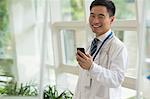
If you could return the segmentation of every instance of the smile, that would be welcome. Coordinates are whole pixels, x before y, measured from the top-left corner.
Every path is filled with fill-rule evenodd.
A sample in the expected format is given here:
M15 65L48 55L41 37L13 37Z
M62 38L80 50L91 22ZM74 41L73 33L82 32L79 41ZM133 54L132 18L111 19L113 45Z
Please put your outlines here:
M96 25L92 25L92 27L97 28L102 27L102 25L98 26Z

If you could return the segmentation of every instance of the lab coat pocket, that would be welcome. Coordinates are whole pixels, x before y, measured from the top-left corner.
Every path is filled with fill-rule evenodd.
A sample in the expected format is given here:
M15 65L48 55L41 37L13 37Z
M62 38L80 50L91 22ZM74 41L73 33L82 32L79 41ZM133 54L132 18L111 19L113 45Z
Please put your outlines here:
M101 85L98 89L97 94L96 92L96 96L103 97L104 97L105 91L105 87Z
M104 99L107 98L108 94L108 92L107 88L102 85L98 88L98 89L96 93L95 99L102 99L100 98Z

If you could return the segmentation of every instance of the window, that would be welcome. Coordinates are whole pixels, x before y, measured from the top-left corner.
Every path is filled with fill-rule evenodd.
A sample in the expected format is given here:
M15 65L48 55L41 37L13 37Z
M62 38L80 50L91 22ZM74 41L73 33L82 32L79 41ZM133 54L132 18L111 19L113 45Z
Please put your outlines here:
M37 92L39 86L36 84L39 84L40 80L40 75L39 77L40 71L40 40L40 31L36 30L37 26L38 27L37 23L40 24L35 20L39 18L37 18L35 13L36 11L34 7L35 7L35 2L32 1L34 0L1 0L0 2L1 2L0 5L3 4L1 1L6 2L10 5L6 7L8 11L9 12L5 11L9 14L4 17L6 18L5 21L6 21L7 17L9 17L9 21L11 22L6 22L6 24L4 25L9 25L10 30L11 31L7 30L9 34L2 40L5 41L5 42L7 46L5 46L5 51L7 51L7 54L4 54L8 57L7 61L3 62L3 64L7 65L9 65L5 67L4 72L10 75L10 73L12 73L11 76L13 76L15 78L9 82L7 80L7 83L9 87L6 86L8 93L5 94L8 95L17 95L22 96L19 92L18 90L23 90L23 86L27 86L26 87L26 90L28 90L26 96L37 96L38 94L38 90ZM2 91L5 87L0 85L0 91ZM17 89L14 87L17 86ZM2 14L1 10L0 13L1 14ZM23 85L22 87L21 85L22 83ZM42 23L41 26L39 27L42 27ZM6 79L9 80L9 78ZM1 39L1 35L0 37Z
M84 10L83 0L62 0L60 1L61 5L60 5L62 9L61 10L62 17L62 21L79 21L84 20L84 13L83 8Z
M15 57L16 58L14 53L15 51L13 43L14 44L12 33L10 30L9 23L10 25L9 14L8 5L8 1L6 0L1 0L0 3L0 24L1 22L0 27L0 88L4 86L2 85L6 85L7 82L13 80L14 78L14 71L13 73L12 68L14 68L15 61Z
M135 19L136 19L136 13L135 4L135 0L113 0L115 4L117 9L116 10L116 18L119 19L131 20L132 18L132 20Z
M76 66L77 64L75 57L76 51L77 51L77 47L81 47L85 48L85 40L86 42L85 35L85 31L83 30L84 28L83 29L79 28L80 29L65 29L64 31L64 29L60 31L61 35L61 39L63 51L62 53L63 55L63 64L72 65L72 66Z
M145 5L144 8L144 12L145 12L143 17L141 17L145 19L145 28L143 34L145 34L144 46L144 50L146 51L140 53L144 54L144 60L143 58L144 63L143 61L144 64L142 64L142 70L141 74L142 76L140 80L141 80L141 82L139 86L141 87L140 93L141 92L143 94L143 98L148 99L150 98L149 90L150 86L150 18L148 17L150 14L150 9L149 11L150 7L149 5L150 1L149 0L145 0L144 5Z
M61 53L64 53L63 57L64 56L63 60L64 58L64 62L62 63L67 64L75 64L75 55L76 51L75 48L76 50L75 41L75 31L73 30L61 30L60 32L62 37L61 42L62 40L63 45L62 43L64 50L65 51Z
M128 67L126 75L132 77L136 78L136 74L138 65L137 63L138 63L137 59L138 61L138 47L137 32L135 31L114 31L114 32L119 39L123 41L127 48L128 54L129 55L128 58L128 65L127 69Z

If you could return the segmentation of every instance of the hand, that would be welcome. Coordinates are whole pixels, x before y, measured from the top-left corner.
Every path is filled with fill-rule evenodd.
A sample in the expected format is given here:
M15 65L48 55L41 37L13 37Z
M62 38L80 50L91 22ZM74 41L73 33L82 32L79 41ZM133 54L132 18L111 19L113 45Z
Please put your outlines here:
M89 54L85 54L78 50L76 54L76 59L81 68L86 69L84 70L89 70L91 66L93 61L91 56Z

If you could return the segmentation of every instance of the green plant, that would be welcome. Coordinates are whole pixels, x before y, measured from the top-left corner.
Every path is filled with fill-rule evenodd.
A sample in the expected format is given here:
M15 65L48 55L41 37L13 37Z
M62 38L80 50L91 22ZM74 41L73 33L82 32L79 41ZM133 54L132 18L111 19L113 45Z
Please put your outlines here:
M0 77L4 78L11 77L14 79L15 76L14 75L12 71L11 72L12 68L10 67L14 66L14 57L15 59L13 51L15 51L13 47L12 37L10 29L9 11L9 8L10 0L0 0L0 58L1 56L0 65ZM3 83L5 82L4 79L1 79L0 82L2 82ZM0 87L1 87L1 83L0 83Z
M10 42L11 37L9 29L9 15L8 11L9 13L8 8L8 3L9 5L8 0L0 0L0 39L1 37L0 42L0 48L7 47L11 41Z
M47 86L45 90L44 89L44 94L43 95L44 99L72 99L73 93L71 91L67 90L63 91L59 96L58 94L58 90L57 92L56 86L49 86L51 85Z
M36 96L38 92L36 88L35 89L34 85L25 84L24 86L22 82L19 86L17 83L18 82L10 82L3 87L3 89L1 86L0 90L0 94L2 95L15 96Z
M16 96L36 96L38 95L38 91L36 87L34 85L26 84L24 85L23 83L19 84L21 85L17 84L17 82L11 82L7 83L7 85L2 86L4 87L0 87L0 95ZM64 91L60 94L58 94L58 92L56 88L56 86L52 86L48 85L45 89L43 95L43 99L72 99L73 93L71 91L67 90Z
M56 98L58 99L72 99L73 93L71 91L67 90L63 91L59 96L59 97Z

